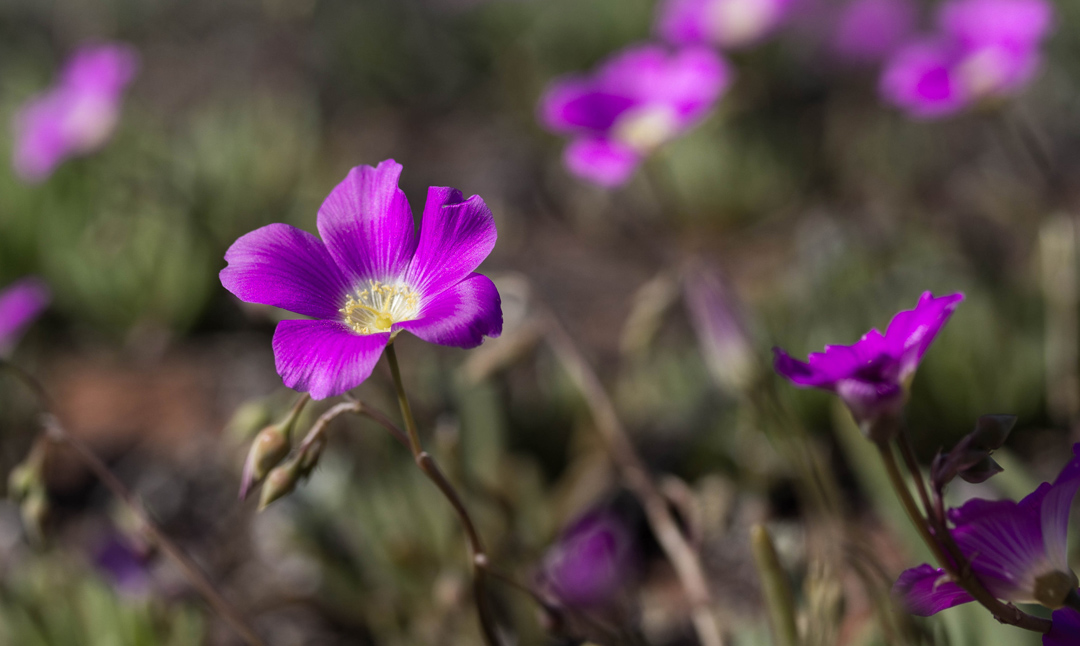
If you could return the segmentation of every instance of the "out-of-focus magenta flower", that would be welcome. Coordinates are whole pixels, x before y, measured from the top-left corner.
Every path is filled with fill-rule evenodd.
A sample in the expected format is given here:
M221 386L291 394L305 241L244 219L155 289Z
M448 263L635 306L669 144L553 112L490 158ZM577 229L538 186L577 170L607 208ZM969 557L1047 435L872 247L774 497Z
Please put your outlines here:
M1055 611L1052 615L1052 630L1043 637L1043 646L1080 646L1080 611L1067 607Z
M793 4L793 0L667 0L659 5L657 20L657 30L661 37L669 42L682 45L697 44L706 44L728 49L735 49L748 46L760 41L774 31L787 16Z
M900 312L893 317L884 335L874 328L851 346L830 345L821 353L811 353L806 363L794 359L779 348L774 348L776 371L798 386L820 388L836 392L848 407L866 435L877 442L889 441L897 429L896 424L906 398L906 389L927 349L963 298L960 293L936 298L929 292L925 292L914 309Z
M76 51L66 64L56 85L46 92L32 99L19 111L14 120L15 138L13 161L15 171L26 182L39 182L49 177L58 165L68 158L89 153L101 147L113 133L119 117L123 92L136 75L138 67L138 56L133 48L125 44L110 43L83 47Z
M832 44L835 52L844 59L856 63L876 63L886 58L904 42L916 28L917 9L911 0L852 0L842 10L836 21Z
M1041 603L1055 609L1061 607L1067 594L1077 588L1077 578L1068 566L1067 545L1070 510L1080 484L1080 443L1074 446L1075 457L1067 464L1053 484L1045 483L1021 501L973 499L947 514L953 525L952 534L960 550L969 561L973 572L991 594L1000 599L1012 602ZM944 570L925 564L903 572L893 589L913 614L925 616L974 600L947 576Z
M592 75L572 75L558 79L549 86L540 102L539 116L543 124L554 132L570 135L573 139L565 151L564 162L572 173L602 186L613 187L626 182L642 159L662 144L678 136L701 120L710 110L731 83L732 69L719 55L705 47L694 47L671 53L659 45L638 45L623 51L606 61Z
M938 15L938 34L915 41L897 51L887 64L882 76L880 89L884 98L916 118L934 118L952 114L980 100L1005 96L1020 90L1033 78L1041 63L1041 43L1052 27L1053 11L1047 0L952 0L942 6Z
M630 531L619 516L607 510L598 510L586 514L573 523L547 552L543 560L540 576L542 580L562 602L569 606L584 608L609 606L616 602L620 593L635 575L638 557L637 549Z
M224 256L229 265L219 274L223 286L243 301L279 307L317 320L285 320L278 324L273 341L277 369L287 386L310 393L317 400L343 393L366 380L391 338L404 329L431 343L466 348L479 346L484 336L499 336L502 326L501 300L492 280L474 271L491 252L497 237L493 215L479 195L466 199L454 188L430 187L418 236L407 199L398 186L402 166L389 159L376 167L358 166L331 192L318 211L317 226L322 239L287 224L270 224L238 238Z
M150 590L151 578L146 555L138 550L121 536L117 535L107 539L94 554L94 563L101 572L106 575L120 593L133 597L143 596Z
M48 287L39 279L31 277L16 281L0 292L0 358L9 354L27 327L49 304L51 297Z

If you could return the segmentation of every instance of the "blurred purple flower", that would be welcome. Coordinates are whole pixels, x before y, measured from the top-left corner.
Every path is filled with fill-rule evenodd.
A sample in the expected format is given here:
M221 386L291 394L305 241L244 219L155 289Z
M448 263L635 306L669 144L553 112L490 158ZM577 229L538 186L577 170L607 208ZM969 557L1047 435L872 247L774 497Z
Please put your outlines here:
M751 385L757 373L757 360L745 326L735 300L718 272L706 266L696 265L690 268L685 279L685 297L691 321L702 349L702 354L711 375L720 387L738 393Z
M935 118L953 114L979 100L1009 95L1024 87L1034 76L1041 63L1040 45L1052 26L1053 12L1051 5L1044 0L952 0L942 6L938 15L938 34L916 40L897 51L887 64L881 80L880 90L884 98L916 118Z
M106 575L120 593L135 597L144 595L150 588L151 580L146 555L135 549L128 541L117 535L109 538L94 554L94 563L101 572Z
M479 346L484 336L499 336L502 326L501 300L492 280L474 271L494 247L497 235L492 214L479 195L464 199L462 193L452 188L430 187L418 236L406 195L397 187L402 166L389 159L376 167L358 166L331 192L318 211L317 226L322 239L287 224L270 224L238 238L224 256L229 265L219 274L223 286L243 301L279 307L317 320L286 320L279 323L272 342L278 371L287 386L310 393L317 400L343 393L366 380L386 345L402 329L432 343L465 348Z
M1070 510L1080 484L1080 443L1074 446L1075 457L1067 464L1053 484L1045 483L1018 503L1010 500L993 501L974 499L947 514L953 525L952 534L960 550L970 562L974 574L994 597L1012 602L1041 603L1055 608L1060 607L1066 593L1077 588L1077 579L1068 566L1067 545ZM944 570L924 564L904 572L894 586L894 591L914 615L926 616L974 600L947 576Z
M770 34L787 16L794 0L667 0L659 5L657 20L657 31L662 38L674 44L685 45L704 44L717 46L726 49L735 49L752 45Z
M884 335L874 328L851 346L830 345L821 353L810 353L807 363L795 360L780 348L774 348L776 371L798 386L819 388L833 391L841 397L866 435L877 442L888 441L895 430L895 424L906 399L906 388L924 354L963 297L960 293L936 298L929 292L924 292L914 310L901 311L893 317Z
M583 608L610 606L616 602L621 592L634 577L638 557L632 534L619 516L607 509L588 513L576 520L546 553L542 562L541 579L563 603L569 606Z
M731 83L732 69L719 55L705 47L694 47L671 53L659 45L638 45L622 51L606 61L592 75L571 75L556 80L546 90L539 107L539 119L552 131L573 137L565 152L563 161L572 173L602 186L613 187L626 182L642 159L659 146L688 130L706 115Z
M57 85L29 101L15 117L14 124L16 137L13 158L14 170L24 181L39 182L48 178L58 165L68 158L89 153L103 146L114 130L119 117L123 92L136 75L138 67L138 55L132 47L117 42L83 47L76 51L66 64Z
M1052 630L1043 637L1043 646L1080 646L1080 611L1067 607L1055 611L1052 615Z
M902 44L916 28L917 9L912 0L852 0L841 11L836 23L833 38L833 50L846 60L856 63L876 63L886 58Z
M49 304L51 297L48 287L39 279L30 277L18 280L0 292L0 357L9 354L27 327Z

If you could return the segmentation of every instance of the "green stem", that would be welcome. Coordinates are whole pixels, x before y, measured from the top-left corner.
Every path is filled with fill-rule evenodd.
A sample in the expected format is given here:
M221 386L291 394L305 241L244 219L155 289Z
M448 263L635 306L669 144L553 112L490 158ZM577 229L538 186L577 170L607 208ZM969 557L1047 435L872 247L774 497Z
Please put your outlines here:
M386 348L385 352L391 371L403 419L405 423L408 443L415 462L420 469L438 488L454 509L466 533L472 554L472 563L474 575L473 588L482 633L487 646L500 646L494 617L489 604L486 588L486 582L488 559L481 537L468 511L456 490L439 468L433 457L424 450L421 444L417 427L403 383L393 341Z
M790 584L784 572L771 537L764 526L757 524L751 528L751 544L756 566L763 585L763 590L778 646L798 646L799 640L795 611L795 604Z

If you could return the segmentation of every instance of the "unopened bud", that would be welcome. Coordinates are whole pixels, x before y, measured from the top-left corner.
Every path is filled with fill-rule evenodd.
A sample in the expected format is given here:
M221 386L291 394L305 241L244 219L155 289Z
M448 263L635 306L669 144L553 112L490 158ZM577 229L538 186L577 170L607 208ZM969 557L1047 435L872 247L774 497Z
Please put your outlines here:
M296 460L292 460L271 470L267 476L262 489L259 506L260 510L264 509L271 503L291 493L295 488L301 476L300 463Z
M42 537L44 524L49 511L49 504L47 495L43 487L33 487L20 505L20 510L27 533L36 538Z
M12 470L9 476L8 483L8 493L10 498L17 502L24 500L34 489L41 487L41 477L40 470L35 465L30 462L23 462Z
M1034 598L1037 602L1052 610L1056 610L1065 606L1067 598L1075 591L1078 585L1078 579L1074 573L1056 570L1038 577L1035 582Z
M288 456L291 447L291 443L287 433L276 424L265 428L257 435L248 453L243 471L240 495L241 500L245 499L248 493L253 486L267 476L269 472Z

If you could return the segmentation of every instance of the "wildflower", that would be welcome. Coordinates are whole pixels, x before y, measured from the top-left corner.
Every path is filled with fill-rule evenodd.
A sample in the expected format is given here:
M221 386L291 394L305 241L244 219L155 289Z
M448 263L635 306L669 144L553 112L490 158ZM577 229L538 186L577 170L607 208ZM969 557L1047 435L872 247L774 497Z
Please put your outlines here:
M638 45L623 51L605 62L592 75L563 77L550 85L541 101L539 119L552 131L571 135L573 139L564 153L564 163L573 174L605 187L614 187L626 182L642 159L662 144L682 134L706 115L732 81L732 70L715 52L703 47L694 47L671 53L659 45Z
M1068 595L1077 589L1077 576L1068 568L1067 541L1070 509L1080 484L1080 443L1074 447L1074 458L1067 464L1053 484L1044 483L1021 501L973 499L947 514L953 526L951 532L961 552L970 562L972 572L991 594L1004 601L1042 604L1053 609L1062 608ZM944 570L924 564L903 573L894 587L894 592L902 599L913 614L925 616L974 600L947 576Z
M637 559L636 547L631 532L622 519L611 509L599 509L587 513L574 522L548 551L543 560L541 578L560 600L569 606L583 608L609 606L617 600L620 593L633 577Z
M866 435L877 442L887 442L897 430L899 414L906 400L906 390L924 354L963 297L960 293L936 298L929 292L924 292L915 309L898 312L893 318L884 335L874 328L851 346L826 346L824 353L812 353L806 363L794 359L781 349L774 348L776 371L796 385L802 387L814 387L833 391L841 397Z
M884 59L899 47L915 28L916 8L910 0L852 0L842 10L836 22L832 45L835 52L846 60L857 63L874 63Z
M497 236L492 213L478 195L466 199L454 188L430 187L418 236L405 194L397 187L402 167L391 159L376 167L358 166L331 192L318 211L317 226L322 239L286 224L271 224L240 237L226 253L227 266L220 275L223 286L243 301L279 307L316 320L285 320L278 324L273 341L277 370L288 387L309 392L314 399L324 399L358 386L368 377L386 345L403 329L431 343L466 348L479 346L484 336L498 337L502 326L500 299L492 280L474 271L493 249Z
M58 84L43 94L31 99L20 111L15 119L16 138L13 163L16 172L24 181L37 182L45 180L61 162L70 157L87 154L103 146L114 131L119 116L123 92L135 76L138 66L138 56L134 49L124 44L110 43L81 47L66 63Z
M1067 607L1055 611L1052 615L1052 630L1043 637L1043 646L1080 646L1080 611Z
M942 5L938 15L938 33L918 40L898 50L887 64L881 79L880 90L884 98L915 118L935 118L955 113L978 101L1006 96L1024 87L1038 71L1042 58L1039 46L1050 30L1053 14L1051 5L1044 0L952 0Z
M771 33L784 20L793 4L792 0L668 0L660 5L657 20L657 29L662 38L674 44L710 44L726 49L736 49L756 43Z
M10 285L0 292L0 358L9 354L27 327L47 306L51 298L48 287L37 278L24 278Z

